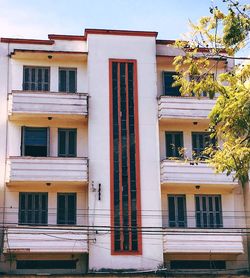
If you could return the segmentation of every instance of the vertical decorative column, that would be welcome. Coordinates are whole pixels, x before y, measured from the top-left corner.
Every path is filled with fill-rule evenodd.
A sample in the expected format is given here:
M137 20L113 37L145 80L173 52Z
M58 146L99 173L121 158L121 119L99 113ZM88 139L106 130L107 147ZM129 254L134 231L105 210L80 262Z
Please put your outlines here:
M139 139L138 118L138 103L137 80L137 65L136 60L123 60L109 59L109 65L110 87L110 155L111 203L111 246L112 254L142 254L141 220L140 185Z

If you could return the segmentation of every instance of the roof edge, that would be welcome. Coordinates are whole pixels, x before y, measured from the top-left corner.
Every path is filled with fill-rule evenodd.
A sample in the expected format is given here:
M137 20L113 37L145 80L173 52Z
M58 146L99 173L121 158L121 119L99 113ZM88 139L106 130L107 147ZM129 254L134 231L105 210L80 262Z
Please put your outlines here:
M35 44L48 45L52 45L54 44L54 40L47 40L31 39L14 38L0 38L0 42L4 43L8 43L25 44Z
M153 37L157 37L158 33L159 32L151 31L141 31L123 30L103 29L85 29L84 37L85 35L86 39L88 35L91 34L109 35L113 35L128 36L136 36Z
M50 40L67 40L74 41L72 40L81 41L86 41L86 37L85 36L77 35L70 35L54 34L49 34L48 37Z

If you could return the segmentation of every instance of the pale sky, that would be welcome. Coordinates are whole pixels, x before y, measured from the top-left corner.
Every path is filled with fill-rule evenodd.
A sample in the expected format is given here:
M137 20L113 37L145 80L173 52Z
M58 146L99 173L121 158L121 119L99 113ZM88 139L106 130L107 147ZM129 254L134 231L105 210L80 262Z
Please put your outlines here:
M158 39L184 39L183 34L187 33L189 29L188 24L189 20L196 23L201 16L209 15L209 7L211 4L220 6L223 0L0 0L0 37L34 38L39 39L47 39L48 34L82 35L85 28L116 29L154 31L158 31ZM249 45L245 50L241 50L238 55L249 56ZM246 4L250 0L241 0L240 2Z
M211 2L210 0L143 0L44 0L0 0L0 37L13 37L46 39L48 34L71 34L82 35L85 28L123 29L136 30L150 30L159 32L158 39L173 39L180 38L183 33L187 32L188 28L188 18L195 22L200 16L208 14L208 9Z

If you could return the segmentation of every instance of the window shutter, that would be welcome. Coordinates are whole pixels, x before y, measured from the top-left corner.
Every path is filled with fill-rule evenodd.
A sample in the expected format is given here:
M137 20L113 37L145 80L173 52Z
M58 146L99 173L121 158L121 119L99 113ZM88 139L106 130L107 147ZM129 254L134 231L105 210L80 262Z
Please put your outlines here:
M47 127L47 157L51 156L50 155L50 129L51 128Z
M163 73L164 92L164 95L171 96L181 96L180 89L180 87L179 86L175 87L172 86L175 81L174 77L173 76L178 74L175 72L169 72L166 71L164 72Z
M182 147L183 149L183 132L179 132L171 131L169 132L165 132L166 148L166 157L181 157L181 155L179 151Z
M21 129L21 147L20 145L21 156L24 156L25 154L25 142L24 144L25 140L25 126L22 126Z
M168 205L169 223L169 227L186 227L186 202L185 195L168 195Z

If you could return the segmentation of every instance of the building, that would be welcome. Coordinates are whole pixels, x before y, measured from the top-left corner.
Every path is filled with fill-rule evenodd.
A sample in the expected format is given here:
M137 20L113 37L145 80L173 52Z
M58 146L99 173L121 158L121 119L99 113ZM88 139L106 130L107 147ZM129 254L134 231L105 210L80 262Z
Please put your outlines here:
M204 148L208 140L208 114L215 102L205 97L198 100L192 97L181 97L177 88L171 87L174 71L172 64L173 58L180 53L172 45L172 41L156 40L157 32L102 30L86 29L83 36L59 35L49 35L48 40L2 38L0 44L0 174L2 239L1 272L17 274L42 273L82 273L98 271L131 270L156 270L164 267L171 271L186 269L204 271L210 270L239 271L248 269L248 257L242 189L232 177L224 174L215 174L213 169L204 162L197 163L193 161L193 151L199 154ZM218 72L226 71L231 64L223 60L218 63ZM179 157L178 148L184 148L186 160L174 159Z

